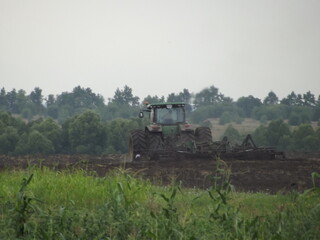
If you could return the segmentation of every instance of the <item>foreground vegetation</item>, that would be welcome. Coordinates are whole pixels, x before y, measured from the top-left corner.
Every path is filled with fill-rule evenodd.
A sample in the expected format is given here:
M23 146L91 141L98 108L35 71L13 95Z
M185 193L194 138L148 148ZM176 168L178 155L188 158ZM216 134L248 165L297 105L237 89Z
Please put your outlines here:
M183 188L180 184L173 182L171 186L162 187L153 185L148 181L135 177L135 174L121 169L109 174L103 178L96 177L94 172L89 174L81 170L55 172L45 168L30 168L26 171L0 172L0 239L319 239L320 233L320 188L314 184L314 188L302 193L293 192L286 194L269 195L262 193L239 193L233 190L229 178L230 174L223 162L217 161L219 164L212 178L212 188L205 190ZM315 180L319 175L315 173L311 176Z

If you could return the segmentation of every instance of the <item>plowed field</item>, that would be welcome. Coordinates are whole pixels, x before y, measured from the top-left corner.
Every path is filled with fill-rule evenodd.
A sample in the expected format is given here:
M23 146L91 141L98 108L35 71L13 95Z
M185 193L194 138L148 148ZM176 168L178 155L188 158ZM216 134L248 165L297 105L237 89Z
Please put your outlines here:
M0 171L16 169L24 169L31 165L46 166L53 170L72 169L80 168L92 173L93 170L99 176L105 176L112 169L121 167L128 169L134 173L149 179L156 184L167 184L175 180L181 181L184 187L209 188L212 184L213 176L216 174L217 162L212 159L188 159L172 161L152 161L126 162L126 155L109 155L99 156L77 155L53 155L51 156L30 156L18 157L0 156ZM293 190L302 191L308 188L312 187L311 172L320 172L320 154L314 154L312 155L291 155L287 159L265 160L226 160L225 162L232 172L231 177L232 183L237 191L264 192L285 192ZM319 180L315 183L319 186L320 182Z

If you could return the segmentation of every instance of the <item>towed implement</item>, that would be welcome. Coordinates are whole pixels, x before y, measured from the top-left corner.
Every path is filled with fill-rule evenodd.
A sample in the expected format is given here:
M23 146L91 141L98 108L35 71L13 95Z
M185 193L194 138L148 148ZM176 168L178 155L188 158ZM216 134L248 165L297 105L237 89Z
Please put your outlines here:
M212 136L211 129L207 127L198 127L187 122L186 119L185 104L181 102L165 103L147 104L145 109L138 114L140 118L144 118L144 112L149 113L150 124L145 126L144 130L139 129L131 131L129 137L129 158L134 161L141 160L168 160L188 158L210 158L219 156L224 159L273 159L277 157L284 157L283 152L277 152L274 148L270 147L263 148L257 147L250 135L245 138L241 145L231 146L226 136L220 141L213 141Z

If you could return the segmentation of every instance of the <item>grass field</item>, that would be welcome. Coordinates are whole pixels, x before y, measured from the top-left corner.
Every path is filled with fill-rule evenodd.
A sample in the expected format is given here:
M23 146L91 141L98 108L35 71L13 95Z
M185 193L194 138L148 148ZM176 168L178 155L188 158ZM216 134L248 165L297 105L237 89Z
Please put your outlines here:
M169 186L154 186L149 182L135 177L135 173L118 169L104 177L96 177L94 171L90 174L81 170L56 172L45 168L32 167L25 171L10 171L0 173L0 239L320 239L320 190L317 186L303 193L292 192L286 195L280 194L271 195L262 193L248 193L234 192L229 180L230 173L217 165L219 171L214 177L212 188L205 190L183 188L179 183L173 183ZM312 177L320 177L315 173Z

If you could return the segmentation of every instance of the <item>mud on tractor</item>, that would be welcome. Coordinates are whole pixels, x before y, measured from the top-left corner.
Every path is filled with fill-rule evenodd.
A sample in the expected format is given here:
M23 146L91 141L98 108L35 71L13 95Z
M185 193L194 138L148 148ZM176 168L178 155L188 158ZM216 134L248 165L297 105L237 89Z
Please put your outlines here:
M262 159L272 159L278 156L284 157L282 152L277 152L272 148L260 148L256 146L250 135L246 137L241 145L231 146L227 138L225 136L222 141L213 141L212 136L211 129L207 127L198 126L190 124L186 121L185 103L179 102L168 102L164 103L146 104L146 108L138 114L140 118L144 118L144 112L149 113L150 124L146 126L144 130L137 129L130 132L129 137L129 158L134 161L139 160L167 160L191 157L192 158L205 158L218 156L224 158L251 159L249 158Z

